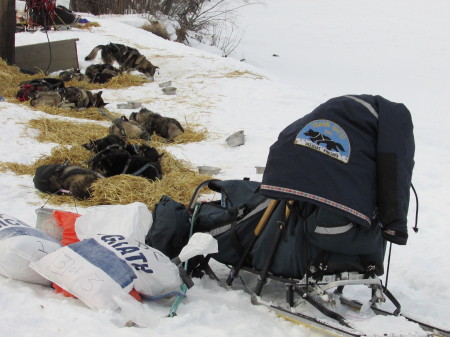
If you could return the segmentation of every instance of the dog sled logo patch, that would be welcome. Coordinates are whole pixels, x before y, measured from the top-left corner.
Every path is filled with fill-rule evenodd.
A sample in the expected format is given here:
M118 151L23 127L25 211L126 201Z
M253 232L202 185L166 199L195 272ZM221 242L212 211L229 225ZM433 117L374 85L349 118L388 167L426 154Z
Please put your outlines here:
M314 120L306 125L297 135L294 143L298 145L302 145L323 153L329 156L346 163L349 161L350 155L350 143L346 133L338 124L328 120Z

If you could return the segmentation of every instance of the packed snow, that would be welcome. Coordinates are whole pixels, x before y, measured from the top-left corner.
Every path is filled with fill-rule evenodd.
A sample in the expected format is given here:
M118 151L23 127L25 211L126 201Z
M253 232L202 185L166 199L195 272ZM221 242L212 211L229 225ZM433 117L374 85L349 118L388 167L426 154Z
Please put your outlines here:
M446 277L450 276L447 189L450 181L449 138L450 44L448 37L450 3L444 0L429 2L422 0L341 0L266 0L263 4L247 6L240 10L237 23L246 31L242 41L230 57L224 58L219 50L192 42L192 47L165 40L137 27L146 20L137 15L96 17L86 14L81 17L100 23L100 27L87 30L48 31L50 41L76 38L80 68L84 69L91 63L83 59L97 44L120 43L135 47L160 69L153 82L139 87L103 91L109 110L125 114L130 112L116 108L116 104L133 100L152 110L188 123L199 123L209 130L211 137L204 142L170 146L166 149L176 157L196 165L220 166L219 179L250 179L260 181L262 176L256 173L255 166L264 166L270 147L282 129L331 97L347 94L374 94L405 104L411 112L415 128L416 155L413 182L419 196L418 233L413 232L416 204L412 193L409 214L409 240L406 246L393 246L388 287L401 303L403 312L419 319L448 329L450 290ZM51 288L0 277L1 335L13 337L36 336L178 336L312 336L315 332L277 317L266 308L252 305L248 294L241 290L226 290L207 277L197 279L178 309L178 316L166 318L172 300L128 304L116 311L94 311L78 300L57 294ZM25 127L26 121L37 117L58 118L12 103L0 102L0 149L3 160L30 164L57 144L41 143L36 140L37 131ZM46 202L36 193L31 176L2 172L0 176L0 211L34 226L36 222L35 210ZM417 334L417 327L401 318L374 317L359 321L357 325L372 335L387 332L394 336ZM44 32L16 33L16 46L48 41ZM245 132L245 145L234 148L227 147L225 138L240 129ZM170 80L178 88L175 96L163 95L158 84ZM136 321L141 327L124 327L128 320ZM221 265L214 265L222 277L226 272ZM72 211L71 205L57 207Z

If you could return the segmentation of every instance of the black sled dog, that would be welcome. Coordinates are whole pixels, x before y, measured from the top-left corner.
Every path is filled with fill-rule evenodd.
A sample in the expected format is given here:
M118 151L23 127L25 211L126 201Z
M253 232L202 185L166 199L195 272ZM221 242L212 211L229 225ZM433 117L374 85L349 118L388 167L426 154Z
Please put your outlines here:
M126 174L140 176L153 181L162 178L161 166L158 159L157 161L152 161L145 157L140 155L131 155L126 149L120 148L110 148L100 152L93 158L91 166L92 170L96 171L106 177L109 177L122 174Z
M121 44L109 43L110 44L96 46L85 58L85 60L89 61L94 59L99 51L101 50L101 57L104 63L111 65L116 61L120 67L120 71L129 71L136 70L144 74L149 77L153 78L156 71L159 67L155 66L140 53L137 49Z
M132 155L137 155L142 156L146 158L152 162L157 162L161 158L163 154L159 154L156 148L148 146L144 144L131 144L125 141L122 137L115 135L108 135L108 136L95 140L89 140L89 142L81 145L86 149L96 154L100 153L100 152L115 148L116 149L124 149Z
M119 69L116 68L109 64L94 64L87 67L85 73L86 75L92 83L98 83L102 84L107 82L112 78L119 75L120 73Z

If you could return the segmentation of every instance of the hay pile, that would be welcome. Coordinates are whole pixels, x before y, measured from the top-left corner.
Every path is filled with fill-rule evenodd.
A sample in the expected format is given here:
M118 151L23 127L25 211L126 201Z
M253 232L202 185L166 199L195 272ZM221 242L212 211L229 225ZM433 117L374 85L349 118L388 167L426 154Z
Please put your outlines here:
M157 148L159 152L165 152L161 159L163 178L153 182L141 177L122 175L97 180L92 186L92 197L84 201L75 200L69 196L61 196L39 193L44 199L48 199L54 205L66 204L71 205L76 204L86 207L105 204L126 204L137 201L143 202L151 210L162 196L167 195L187 206L197 185L212 177L198 174L189 162L176 159L165 151L160 150L172 145L204 141L209 135L207 129L197 124L189 124L184 127L185 132L172 143L154 134L149 145ZM42 118L30 120L27 126L40 130L38 141L43 142L52 142L62 144L52 149L51 154L42 156L30 165L7 162L0 162L0 172L9 170L19 175L34 175L37 167L49 164L60 164L66 161L85 167L94 154L80 146L90 140L102 138L108 134L107 127L96 123L78 123L53 119ZM35 78L43 78L45 74L39 74L32 76L21 73L17 67L8 66L4 61L0 59L0 95L6 98L17 102L15 97L18 90L19 83ZM71 80L65 86L77 86L87 90L106 89L115 89L141 85L149 81L145 77L128 74L123 74L112 79L107 84L93 84L86 81ZM95 108L82 110L66 109L45 106L41 106L35 109L40 110L52 115L66 116L94 120L103 120L107 119ZM143 143L143 140L134 140L129 143ZM120 116L107 112L113 119Z
M86 143L90 140L102 138L108 135L108 128L105 126L93 123L76 123L68 121L64 121L56 119L41 118L30 120L26 126L37 129L41 132L37 138L37 140L41 142L51 142L63 145L80 145Z
M108 128L102 125L93 123L81 123L66 121L55 119L40 118L31 120L27 124L28 127L37 129L41 132L37 138L40 142L52 142L64 145L84 144L91 140L102 138L108 135ZM198 125L189 124L184 128L185 132L177 137L173 143L155 134L151 136L150 146L157 148L165 147L170 145L183 144L202 141L208 138L209 134L206 128L202 128ZM146 142L142 140L126 140L130 143L135 144L141 144Z
M232 78L241 77L249 77L260 80L265 79L267 78L263 76L252 72L250 71L242 71L234 70L236 71L229 72L225 74L224 73L224 77Z
M197 125L193 125L189 124L189 125L183 127L185 132L176 137L173 142L170 142L166 139L154 134L151 135L151 142L152 146L157 148L167 146L167 145L184 144L196 142L200 142L207 139L209 137L209 133L206 128L201 127Z
M115 89L127 88L133 86L140 86L145 83L149 83L150 82L147 78L142 75L136 75L127 73L123 73L118 76L112 78L107 82L103 84L89 82L87 78L83 81L79 81L75 79L73 79L65 83L66 87L72 86L76 87L80 87L87 90Z
M0 95L8 99L15 100L16 94L19 88L19 84L24 81L39 78L44 78L45 74L41 73L32 75L21 73L18 67L9 65L2 59L0 59ZM87 90L108 89L115 89L126 88L132 86L139 86L150 81L145 76L141 75L136 75L125 73L113 78L105 84L97 84L88 82L88 80L81 81L73 80L65 83L65 86L74 86L83 88Z
M43 78L44 76L43 74L29 75L21 73L18 67L14 66L9 66L4 60L0 58L0 96L10 99L15 99L17 92L19 88L18 87L21 82L37 78Z
M93 27L100 27L100 24L98 22L92 21L94 22L81 23L77 23L73 25L71 25L75 28L81 29L85 29L89 30Z
M150 181L144 178L130 175L120 175L97 180L91 187L93 196L86 200L76 200L77 204L87 207L98 205L126 204L138 201L144 203L151 210L163 195L168 195L182 204L188 204L197 186L204 181L211 178L210 176L202 175L193 170L190 163L175 158L168 153L164 153L161 162L163 173L163 179L155 181ZM92 153L77 145L72 147L60 146L53 148L50 156L43 156L30 165L11 163L0 163L0 171L10 170L20 175L27 174L33 176L38 166L50 164L60 164L66 161L86 167L86 162L92 157ZM53 205L74 204L74 199L69 196L62 196L39 193L43 199L49 199Z
M93 196L90 200L94 205L103 204L126 204L137 201L143 202L151 210L164 194L171 197L175 200L185 205L189 203L193 193L198 185L204 181L212 178L209 176L201 175L192 170L192 165L186 161L176 159L172 155L165 153L161 159L161 164L164 177L160 180L152 182L144 178L127 175L121 175L98 180L92 185L93 192Z
M78 204L86 207L105 204L111 205L118 204L126 204L137 201L143 202L151 210L163 195L168 195L178 202L187 205L196 187L202 182L212 177L198 174L189 162L177 159L165 152L161 159L161 165L164 177L159 181L150 181L144 178L130 175L121 175L97 180L92 186L92 197L84 201L76 200ZM50 164L63 164L66 160L70 163L86 167L93 154L79 145L69 146L58 146L53 148L50 156L42 156L31 165L12 163L0 163L0 171L10 170L19 175L33 175L39 166ZM45 199L51 198L50 202L55 205L73 204L74 200L69 196L61 196L38 193Z
M58 107L44 106L32 107L30 106L30 109L38 111L42 111L48 114L52 115L69 117L76 118L86 119L96 121L107 121L111 120L107 117L97 108L78 109L62 108ZM117 118L121 116L120 114L110 112L104 108L102 108L107 115L112 118ZM27 101L25 104L29 105Z
M85 161L86 162L92 157L92 153L84 148L80 145L75 145L70 147L66 146L57 146L53 148L50 155L43 155L36 160L33 164L28 165L24 164L20 164L12 162L0 162L0 171L3 172L9 170L19 175L34 175L37 167L44 165L51 164L63 164L67 159L69 163L81 165L86 167Z

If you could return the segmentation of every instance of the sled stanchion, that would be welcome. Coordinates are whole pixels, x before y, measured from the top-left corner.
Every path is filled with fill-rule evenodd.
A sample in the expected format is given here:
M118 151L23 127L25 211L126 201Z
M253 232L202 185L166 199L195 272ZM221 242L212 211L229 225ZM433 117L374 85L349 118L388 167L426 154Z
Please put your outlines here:
M286 203L286 204L284 213L281 220L277 222L279 226L272 246L267 260L260 274L256 288L254 293L259 296L266 281L268 273L282 236L283 231L286 226L293 202L294 201L290 201Z
M229 287L237 276L238 276L239 272L243 265L254 244L261 233L264 227L268 221L274 210L279 201L275 200L271 200L260 220L255 228L254 233L254 237L253 235L251 242L247 246L244 252L235 266L231 270L229 275L227 278L226 283Z
M284 229L285 228L285 224L283 221L279 221L279 227L277 232L272 246L267 260L258 278L258 282L254 292L257 296L259 296L266 281L269 269L274 257Z

